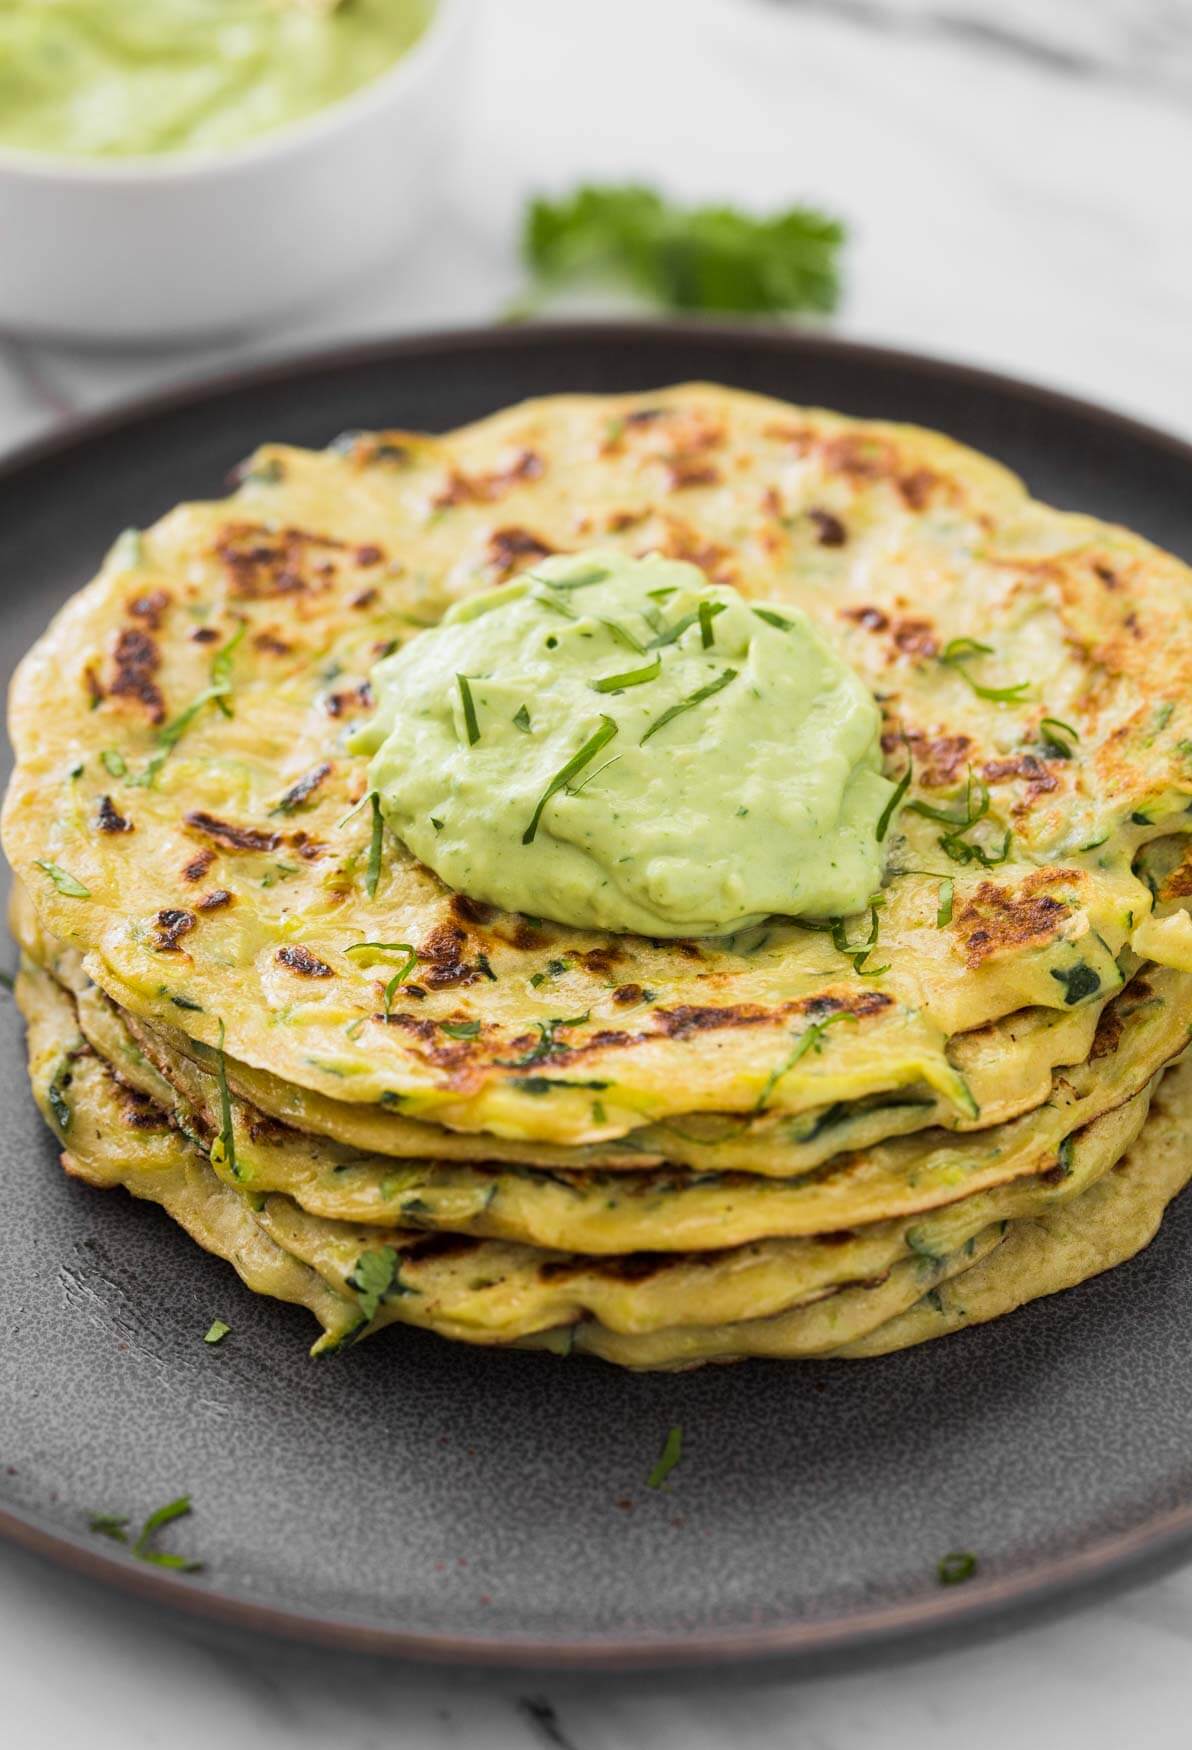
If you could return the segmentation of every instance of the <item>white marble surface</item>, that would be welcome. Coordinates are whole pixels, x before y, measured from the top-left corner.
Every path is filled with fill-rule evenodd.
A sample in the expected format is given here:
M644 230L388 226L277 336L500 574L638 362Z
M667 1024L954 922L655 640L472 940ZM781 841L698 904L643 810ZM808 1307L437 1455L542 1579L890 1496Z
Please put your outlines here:
M136 392L257 356L338 339L491 317L520 287L511 241L521 197L531 186L564 187L576 177L646 176L690 197L721 195L767 205L808 194L844 213L854 230L840 331L1009 368L1125 408L1192 436L1192 229L1186 183L1192 156L1192 0L479 0L485 12L477 86L467 99L453 193L434 227L403 262L284 330L180 355L118 356L0 336L0 447ZM0 1741L15 1747L83 1741L93 1750L369 1746L696 1750L731 1743L743 1750L862 1750L870 1744L991 1750L1078 1738L1084 1750L1127 1744L1186 1750L1192 1687L1192 1570L1043 1628L939 1659L816 1681L653 1686L467 1678L222 1641L80 1586L23 1554L0 1554Z

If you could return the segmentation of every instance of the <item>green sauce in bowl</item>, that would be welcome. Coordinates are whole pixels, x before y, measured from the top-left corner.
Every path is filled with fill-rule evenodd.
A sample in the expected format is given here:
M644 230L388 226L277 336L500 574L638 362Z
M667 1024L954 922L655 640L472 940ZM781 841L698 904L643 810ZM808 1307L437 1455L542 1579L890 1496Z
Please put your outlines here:
M87 159L168 154L207 154L225 151L302 119L349 95L387 71L422 35L433 9L433 0L346 0L334 7L311 0L0 0L0 146Z

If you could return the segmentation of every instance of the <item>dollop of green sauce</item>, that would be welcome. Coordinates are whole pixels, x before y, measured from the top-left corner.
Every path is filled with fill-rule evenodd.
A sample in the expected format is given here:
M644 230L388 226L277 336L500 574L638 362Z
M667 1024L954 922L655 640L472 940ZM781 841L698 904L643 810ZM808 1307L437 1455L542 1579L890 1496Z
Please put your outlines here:
M386 821L410 850L451 888L474 899L581 927L665 937L724 934L777 914L822 919L860 910L880 880L882 849L876 834L893 787L880 771L878 707L860 678L798 609L750 603L732 587L713 586L693 564L596 552L553 559L509 586L469 598L373 671L378 713L354 738L353 747L372 756L370 775Z
M224 150L304 117L346 96L382 73L416 41L426 26L434 0L346 0L336 8L305 5L299 0L0 0L0 145L72 156L115 156Z

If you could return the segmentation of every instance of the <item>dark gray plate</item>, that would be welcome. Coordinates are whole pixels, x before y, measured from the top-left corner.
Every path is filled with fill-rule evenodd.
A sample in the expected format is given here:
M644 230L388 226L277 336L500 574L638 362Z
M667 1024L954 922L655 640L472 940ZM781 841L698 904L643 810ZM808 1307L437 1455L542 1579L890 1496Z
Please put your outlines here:
M805 1661L941 1636L1154 1569L1177 1558L1192 1533L1192 1202L1182 1198L1149 1251L1117 1272L983 1329L863 1366L754 1364L678 1377L630 1377L595 1363L472 1351L400 1329L336 1360L310 1363L306 1315L255 1298L152 1208L66 1182L26 1089L20 1026L9 1002L0 1015L0 1158L5 1184L0 1280L0 1530L79 1569L206 1614L300 1635L426 1658L531 1665L657 1666L778 1655ZM285 366L156 401L24 453L0 475L0 641L10 666L123 525L147 523L180 498L219 492L227 470L262 438L321 444L346 426L452 426L531 393L639 388L695 376L942 428L1011 463L1043 498L1124 521L1192 559L1192 448L1095 409L992 376L891 353L769 332L655 327L577 327L432 337ZM86 1529L95 1509L139 1515L184 1490L196 1507L174 1542L205 1557L204 1574L184 1579L136 1564ZM665 1493L643 1486L671 1423L685 1427L684 1460ZM937 1558L954 1549L978 1552L979 1578L946 1591L935 1580ZM201 1341L215 1314L234 1328L219 1350Z

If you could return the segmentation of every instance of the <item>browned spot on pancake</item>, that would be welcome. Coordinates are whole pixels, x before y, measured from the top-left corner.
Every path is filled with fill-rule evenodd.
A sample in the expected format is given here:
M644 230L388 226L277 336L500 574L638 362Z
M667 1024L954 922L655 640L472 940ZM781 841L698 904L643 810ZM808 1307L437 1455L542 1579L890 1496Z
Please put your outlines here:
M641 1003L644 999L644 989L639 983L629 983L616 988L613 993L613 1001L619 1006L634 1006Z
M921 467L908 474L900 476L897 482L898 489L906 505L914 511L921 511L927 508L939 491L948 484L941 476L927 468Z
M1026 787L1023 797L1014 807L1014 814L1025 813L1039 795L1051 792L1058 788L1058 779L1040 758L1030 753L986 762L981 767L981 775L991 785L1018 779L1023 781Z
M278 531L254 522L230 522L221 529L213 551L223 565L233 594L241 600L260 600L300 593L313 588L326 589L334 569L329 555L344 550L344 543L328 535L291 527Z
M419 961L429 969L424 972L420 971L420 977L431 990L475 983L479 975L475 968L465 963L463 953L468 939L464 930L445 922L434 927L418 947Z
M369 567L382 562L385 558L385 552L379 545L372 543L360 544L355 550L354 558L357 565L363 567Z
M595 1030L585 1041L583 1046L574 1048L577 1051L589 1050L622 1045L634 1037L622 1030L601 1028Z
M117 811L109 795L104 794L99 800L97 812L97 826L100 831L109 834L127 833L134 830L131 822Z
M806 514L816 530L818 545L829 548L838 548L846 545L848 536L845 525L837 516L825 509L817 507L811 507Z
M273 831L226 822L205 811L190 811L185 817L185 824L205 836L215 840L222 846L229 849L251 852L276 850L280 842L280 836Z
M600 947L587 950L572 950L575 956L589 972L596 976L609 976L615 965L623 956L623 950L615 944L609 943Z
M937 788L952 785L966 765L971 745L970 737L959 735L930 737L921 730L886 731L882 737L883 751L890 755L908 746L914 762L916 780L923 788Z
M926 618L906 617L896 623L892 635L892 644L900 653L917 657L932 658L938 653L938 644L933 623Z
M731 549L710 539L686 524L667 517L662 537L648 544L644 552L658 551L665 557L689 562L696 565L715 581L725 583L735 583L739 576L739 564Z
M191 882L197 882L203 878L214 861L216 853L213 849L205 848L199 852L183 867L182 874L184 879Z
M84 682L92 708L96 707L105 696L105 691L93 664L88 664L84 669L83 674Z
M401 1264L415 1264L422 1260L464 1255L477 1249L479 1242L473 1237L456 1234L436 1232L417 1239L401 1253Z
M520 914L514 927L512 940L515 947L522 950L528 950L539 946L541 939L540 929L537 923Z
M1110 1003L1102 1011L1098 1021L1092 1046L1089 1053L1090 1061L1096 1061L1117 1051L1124 1028L1124 1016L1117 1003Z
M675 491L717 485L722 477L718 468L698 455L684 454L665 459L664 464L668 490Z
M1160 889L1160 897L1165 900L1192 896L1192 855L1188 855L1166 876Z
M392 1011L387 1015L375 1015L374 1019L380 1020L391 1026L395 1026L427 1042L433 1041L437 1035L437 1026L435 1022L403 1012ZM406 994L413 994L414 987L406 986L402 988Z
M332 969L327 963L302 944L287 944L277 950L276 957L279 962L303 976L320 979L333 976Z
M145 706L151 722L159 725L165 718L165 708L161 691L154 677L160 667L161 658L156 644L150 635L140 628L128 627L119 632L113 652L114 677L107 689L110 695L134 700Z
M862 991L841 996L827 992L813 997L791 1000L772 1007L750 1004L733 1004L722 1006L678 1005L672 1008L655 1010L656 1031L668 1037L682 1039L704 1031L778 1024L789 1016L802 1014L820 1018L826 1015L847 1012L863 1019L892 1006L893 999L877 991Z
M567 1258L545 1262L538 1267L538 1278L545 1283L564 1282L583 1275L594 1275L607 1280L635 1283L666 1275L678 1268L704 1262L704 1255L638 1252L616 1256Z
M332 762L322 762L306 772L286 791L277 804L274 812L290 813L306 803L333 770Z
M1054 939L1071 911L1070 904L1040 890L1032 876L1017 891L986 880L956 911L955 929L960 938L967 967L975 969L994 956L1035 944L1042 945ZM1062 871L1039 871L1044 875L1062 875Z
M151 945L159 952L177 952L180 938L194 929L197 920L191 912L174 907L158 911L152 930Z
M249 1106L247 1109L249 1137L254 1143L270 1145L280 1144L300 1137L301 1133L293 1127L274 1117Z
M129 615L143 622L147 630L155 632L160 629L164 615L170 604L171 598L166 590L159 588L135 598L126 605Z
M1111 566L1102 562L1094 562L1092 569L1100 581L1110 590L1115 590L1121 587L1121 580Z
M807 455L814 446L817 435L814 427L807 425L797 425L792 422L781 422L775 421L763 427L762 434L766 439L792 449L799 455Z
M889 618L883 610L871 605L866 605L841 610L843 617L870 631L877 632L885 631L889 626Z
M892 445L885 439L864 433L844 432L827 437L818 446L824 468L830 473L837 473L856 481L874 481L894 476L897 471L897 458Z
M606 520L606 529L612 533L622 533L639 526L649 519L650 511L622 509L608 513Z
M196 902L197 909L204 912L209 912L220 909L234 903L234 895L228 890L219 888L210 891Z
M220 634L216 628L208 626L201 626L196 628L189 634L191 641L204 645L219 642Z
M496 908L484 902L471 899L465 895L456 893L450 897L450 908L455 917L462 923L483 925L489 923L496 914Z
M540 478L545 471L545 464L536 452L527 447L517 452L505 466L494 471L469 476L456 469L451 470L443 487L432 501L434 509L444 509L467 503L483 503L497 501L517 485Z
M370 682L366 679L359 682L356 686L333 693L324 697L323 708L329 716L336 718L372 707L374 700Z
M516 525L494 530L487 540L487 564L495 570L502 581L524 568L527 563L550 556L558 551L551 543L528 529Z
M256 634L253 639L254 646L262 652L281 656L289 654L293 646L272 632L265 630Z
M374 587L370 586L349 598L349 606L355 609L362 610L372 607L379 600L379 591Z
M130 1086L112 1074L110 1079L119 1099L123 1121L131 1129L139 1131L164 1131L170 1128L169 1118L147 1094Z

